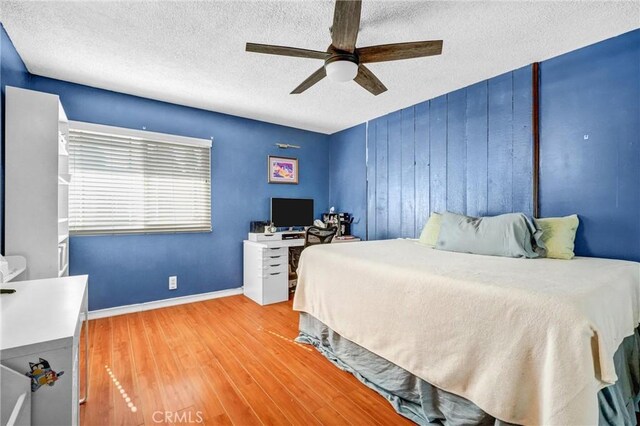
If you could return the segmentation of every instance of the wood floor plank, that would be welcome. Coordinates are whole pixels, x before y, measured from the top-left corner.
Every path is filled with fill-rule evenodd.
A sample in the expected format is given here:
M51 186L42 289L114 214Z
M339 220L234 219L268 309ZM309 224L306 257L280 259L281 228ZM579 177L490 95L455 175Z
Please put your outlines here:
M318 375L317 371L311 368L298 358L303 355L296 352L302 352L309 356L313 352L308 352L294 344L292 339L284 340L276 335L267 332L261 325L256 329L261 332L252 331L250 327L246 325L246 321L252 321L246 315L242 315L242 318L237 318L238 326L243 329L248 333L252 332L261 337L267 350L275 350L277 355L287 359L287 366L292 373L299 377L320 394L330 399L342 394L341 390ZM237 312L243 312L240 307Z
M224 342L224 338L217 329L209 324L204 324L206 328L203 330L203 337L212 353L214 354L229 377L262 422L267 425L275 425L280 423L286 417L280 409L270 397L256 382L243 366L226 346ZM193 304L191 315L207 316L207 308L201 303Z
M136 374L134 365L133 354L129 334L128 322L126 316L117 316L111 318L112 331L113 338L111 372L113 373L112 380L114 382L113 391L113 396L114 402L113 413L114 425L128 425L132 424L139 425L144 423L144 419L141 411L138 411L137 405L140 401L138 395L138 387L135 378ZM133 406L129 407L130 402Z
M338 369L333 365L323 356L314 349L311 354L305 354L294 352L294 354L304 357L306 367L305 370L310 370L318 372L322 377L326 377L326 374L330 374L333 382L338 382L338 389L344 392L344 396L355 404L366 400L368 404L359 408L361 410L370 414L374 421L384 423L385 418L400 418L399 423L406 420L399 416L387 401L370 389L363 385L351 374ZM245 303L247 298L226 298L215 305L230 305L239 310L245 310L248 314L251 307L250 303ZM281 311L291 308L291 302L271 305ZM274 321L291 321L283 317L275 317ZM281 344L285 344L285 340L279 339ZM246 318L252 318L252 315L245 315ZM294 335L297 336L297 330Z
M107 369L112 365L112 333L111 318L103 318L95 321L94 331L89 337L94 340L95 345L91 353L91 367L89 381L91 408L90 410L87 401L84 419L85 424L100 424L106 418L111 418L113 411L113 394L112 389L113 385Z
M337 368L314 348L293 342L298 333L298 313L293 311L291 302L261 307L243 296L231 297L90 321L90 399L81 409L81 424L86 425L125 425L194 424L231 425L314 425L365 425L410 424L407 420L396 414L390 404L351 375ZM109 372L110 370L138 410L132 413ZM164 421L166 411L169 417Z
M346 395L340 395L332 399L332 406L338 413L348 413L349 418L351 423L355 425L360 425L383 424L378 421L353 403Z
M331 376L332 381L338 381L337 387L343 391L348 392L360 389L361 384L350 374L334 367L329 361L313 348L312 350L305 352L298 350L290 352L292 356L291 362L299 365L307 370L311 370L319 373L324 372L335 371ZM287 343L294 340L298 333L289 331L281 334L282 330L278 325L282 325L282 321L275 316L271 321L265 324L264 327L269 335L273 336L274 344L279 345L286 350L291 350L291 343ZM242 300L235 299L222 301L220 303L235 303L236 309L241 310L246 313L247 318L254 318L250 313L252 308ZM276 308L287 305L286 304L272 305ZM287 338L285 339L279 338L278 335Z
M318 420L307 409L297 398L295 394L289 391L286 382L284 383L275 375L261 363L261 361L249 350L243 344L246 339L245 335L233 333L227 317L214 316L214 321L217 325L216 329L222 342L251 376L254 380L274 402L292 424L299 425L307 425L320 424Z
M164 337L162 329L156 318L157 314L152 310L141 313L147 336L149 346L151 350L158 369L161 373L161 379L160 386L164 389L165 399L164 411L178 412L193 404L191 397L192 392L189 382L183 379L178 363L174 357L170 347Z
M186 326L181 331L192 343L190 347L191 351L206 377L210 386L214 389L231 421L236 425L248 425L261 424L261 422L246 400L234 385L207 343L211 341L208 336L204 319L191 315L191 308L182 308L181 314Z
M358 382L356 387L350 383L345 388L345 383L341 383L337 386L326 379L326 374L335 379L344 375L351 375L338 369L314 350L304 351L289 338L283 338L267 332L268 339L272 340L265 347L280 346L288 361L289 368L320 393L329 397L332 405L336 398L351 400L351 395L346 392L360 391L368 393L370 398L377 398L381 401L373 402L380 405L380 410L386 410L391 408L379 395ZM357 418L359 422L365 419L371 424L382 424L376 416L369 415L366 411L354 404L350 407L344 403L335 408L339 411L347 410L344 414L348 416ZM227 304L241 312L248 307L242 301L235 298L227 298L223 300L204 302L202 304L214 306L218 309ZM236 321L239 325L245 318L250 320L251 316L247 315L236 316ZM307 363L297 357L305 356Z
M164 336L179 364L184 379L190 383L193 390L194 404L191 408L192 412L182 410L182 414L187 413L186 416L192 419L202 419L205 423L226 424L232 424L215 390L206 379L210 375L208 371L202 369L192 349L196 342L194 336L185 332L186 326L184 314L180 306L175 308L155 310L155 313L162 328Z
M288 356L280 351L275 351L270 348L265 331L257 328L253 329L249 327L250 333L241 324L243 319L237 319L230 310L227 315L229 321L233 321L236 336L242 336L242 339L238 338L243 346L261 363L264 368L275 376L286 382L286 386L297 399L310 411L314 411L322 407L330 398L326 398L320 393L315 392L313 387L292 372L288 367ZM242 327L243 333L238 333L238 327Z
M318 418L323 425L334 426L341 426L347 424L353 424L344 417L339 414L335 409L330 406L323 406L323 407L313 412L317 419Z
M154 424L153 417L156 412L165 410L166 405L164 392L161 386L161 379L160 374L152 353L145 330L143 318L141 313L135 313L122 316L126 318L129 329L129 337L133 354L136 386L139 391L139 402L136 406L138 410L143 416L144 424L149 425ZM92 407L93 401L89 400L87 404L88 408Z

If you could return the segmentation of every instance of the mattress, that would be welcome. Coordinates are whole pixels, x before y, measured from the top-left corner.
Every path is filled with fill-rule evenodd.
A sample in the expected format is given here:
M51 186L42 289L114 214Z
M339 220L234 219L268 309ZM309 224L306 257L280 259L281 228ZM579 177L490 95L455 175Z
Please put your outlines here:
M493 417L513 424L596 424L598 419L598 391L618 381L614 361L614 354L626 336L631 336L640 322L640 267L639 263L593 258L579 258L569 261L549 259L517 259L446 252L433 249L410 240L389 240L338 245L324 245L307 248L300 259L294 309L308 313L345 338L440 389L465 398Z
M312 345L337 367L354 375L363 383L384 397L394 408L400 414L420 425L434 424L461 425L506 426L511 425L484 412L471 401L440 389L354 343L344 338L317 319L306 313L300 313L300 334L295 341ZM619 378L617 382L601 390L598 394L599 426L637 426L636 412L639 411L640 393L640 334L637 327L634 334L625 338L614 355L614 361L616 372ZM500 393L500 387L493 392Z

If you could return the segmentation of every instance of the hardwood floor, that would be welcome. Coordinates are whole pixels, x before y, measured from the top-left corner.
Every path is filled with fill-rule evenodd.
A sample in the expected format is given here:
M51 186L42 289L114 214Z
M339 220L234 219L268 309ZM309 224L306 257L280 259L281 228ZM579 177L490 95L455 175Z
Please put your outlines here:
M412 424L393 410L389 403L349 374L336 368L312 347L296 343L298 314L291 309L291 302L261 307L242 295L208 301L90 321L90 352L89 401L81 407L81 425L125 425L196 424L273 425L288 424L369 425Z

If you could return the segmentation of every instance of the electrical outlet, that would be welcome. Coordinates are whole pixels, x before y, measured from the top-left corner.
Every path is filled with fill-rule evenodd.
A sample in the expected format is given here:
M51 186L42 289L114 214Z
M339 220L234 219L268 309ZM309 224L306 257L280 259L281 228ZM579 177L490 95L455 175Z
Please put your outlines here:
M173 290L177 289L177 276L170 276L169 279L169 290Z

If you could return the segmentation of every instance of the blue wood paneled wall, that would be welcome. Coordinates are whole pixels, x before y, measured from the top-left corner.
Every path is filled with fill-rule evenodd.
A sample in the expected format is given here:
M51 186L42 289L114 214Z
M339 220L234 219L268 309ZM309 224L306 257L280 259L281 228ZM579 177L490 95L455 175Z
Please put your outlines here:
M578 213L580 220L576 241L576 255L602 257L640 261L640 28L620 36L541 62L540 207L542 216L557 216Z
M366 122L351 128L332 134L329 138L329 206L335 207L337 211L351 213L354 219L351 228L351 233L363 239L366 235Z
M367 239L380 239L418 236L431 212L451 211L475 216L517 212L532 214L532 67L527 66L425 102L388 114L367 123Z

